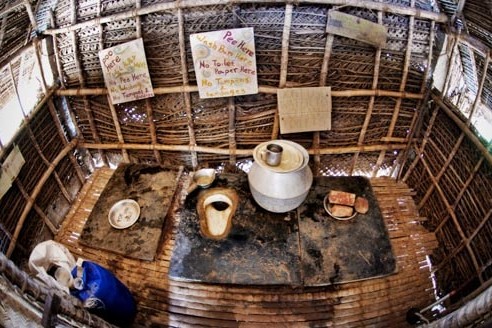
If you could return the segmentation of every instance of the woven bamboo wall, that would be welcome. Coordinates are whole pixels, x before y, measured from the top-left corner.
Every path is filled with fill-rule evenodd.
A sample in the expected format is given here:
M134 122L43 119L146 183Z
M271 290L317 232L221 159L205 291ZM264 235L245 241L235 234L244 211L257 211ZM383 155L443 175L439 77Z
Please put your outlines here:
M492 188L492 156L468 127L465 119L459 117L457 109L451 104L442 102L438 95L434 95L424 124L422 141L412 149L413 154L404 169L405 174L403 180L413 186L417 193L415 197L421 215L427 218L425 225L427 229L434 231L439 242L439 247L432 256L433 267L432 272L436 276L439 293L445 295L451 292L455 292L453 303L478 290L482 290L492 283L492 254L490 246L492 242Z
M328 1L319 5L264 3L214 3L202 5L198 2L160 3L113 1L60 1L56 7L54 27L44 33L54 36L59 64L58 69L63 89L56 94L69 97L69 109L76 118L82 139L81 146L91 149L94 157L108 163L124 160L167 163L183 163L189 167L230 163L249 155L256 144L270 139L287 138L303 144L315 156L317 174L342 174L387 175L393 173L401 159L398 155L406 146L410 132L413 128L429 76L438 23L445 20L445 16L435 13L429 4L422 2L387 5L353 2L352 6L335 7ZM259 95L201 101L198 97L189 43L189 34L237 27L254 27ZM99 50L140 37L143 38L155 95L152 99L111 106L108 102L98 57ZM279 136L276 94L277 87L331 86L333 91L332 131ZM325 33L328 10L337 10L381 24L388 28L388 40L385 48L377 49L365 43Z
M448 97L455 105L466 104L473 112L474 100L464 97L465 91L474 91L483 103L491 107L490 18L483 15L487 8L479 1L468 0L460 10L453 1L439 1L448 16L436 13L427 1L343 2L349 5L338 7L339 1L280 3L272 1L201 2L119 1L94 0L64 1L44 0L24 6L22 1L5 2L6 18L2 23L2 63L21 49L33 23L31 8L37 8L38 25L44 30L49 22L49 8L54 7L53 25L43 34L53 37L61 88L46 95L34 117L28 119L15 139L27 161L9 193L1 200L0 243L1 250L19 261L25 259L43 230L56 235L58 226L53 218L55 211L72 206L76 200L76 192L86 180L80 152L87 148L96 162L117 164L122 161L149 162L192 167L229 164L246 167L255 144L274 138L286 138L300 143L309 150L315 175L399 175L417 192L415 197L421 216L428 217L424 227L436 233L440 246L432 258L441 296L451 291L458 291L453 301L489 286L492 282L491 223L491 155L472 134L467 119L458 118L452 104L441 102ZM207 100L198 97L188 38L191 33L250 26L255 28L259 88L259 95ZM101 50L139 37L143 38L156 97L115 106L109 104L98 57ZM324 132L279 135L276 94L277 88L327 85L333 88L333 129ZM388 44L380 50L364 43L325 34L327 10L337 10L383 24L389 31ZM433 62L439 50L443 24L454 17L452 28L464 29L483 43L457 35L451 51L461 65L457 72L462 78L449 70L444 95L424 99ZM7 69L2 72L1 95L16 93ZM78 142L68 139L65 110L73 115ZM11 62L14 79L18 79L19 62ZM457 12L474 19L464 24ZM2 162L12 146L8 144L2 151Z

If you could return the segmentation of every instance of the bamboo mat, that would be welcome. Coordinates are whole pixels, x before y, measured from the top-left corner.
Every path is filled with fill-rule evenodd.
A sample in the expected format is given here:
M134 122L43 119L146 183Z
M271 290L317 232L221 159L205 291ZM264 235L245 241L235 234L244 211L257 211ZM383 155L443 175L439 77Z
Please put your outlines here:
M134 327L238 327L267 327L278 326L301 327L309 326L338 327L402 327L409 326L405 320L406 311L411 307L421 308L433 302L433 290L426 258L438 244L433 233L428 232L419 224L420 218L412 198L413 192L404 184L388 178L372 178L371 182L387 227L395 256L398 273L385 277L333 286L308 288L228 286L173 281L167 277L177 223L167 220L157 252L156 260L152 261L137 260L80 245L78 239L90 212L113 172L109 169L103 168L96 171L84 186L55 239L66 245L75 256L95 261L112 271L133 292L138 304L138 312Z

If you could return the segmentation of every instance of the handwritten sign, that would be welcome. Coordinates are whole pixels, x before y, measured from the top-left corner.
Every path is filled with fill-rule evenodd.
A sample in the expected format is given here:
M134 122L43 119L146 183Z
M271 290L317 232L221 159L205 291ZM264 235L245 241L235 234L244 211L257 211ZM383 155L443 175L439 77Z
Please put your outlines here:
M154 95L144 51L143 40L141 38L113 47L105 49L99 52L99 56L106 85L108 89L111 101L114 104L122 103L135 100L153 97Z
M212 98L245 95L258 93L256 62L253 28L236 29L224 30L190 35L190 40L194 65L198 86L200 98Z

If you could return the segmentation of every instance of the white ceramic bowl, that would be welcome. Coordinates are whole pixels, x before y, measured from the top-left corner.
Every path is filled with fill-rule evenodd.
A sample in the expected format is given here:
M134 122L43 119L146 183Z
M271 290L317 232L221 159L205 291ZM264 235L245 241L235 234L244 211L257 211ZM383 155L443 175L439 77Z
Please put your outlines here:
M111 226L117 229L124 229L129 227L133 225L138 219L140 215L140 207L138 203L134 200L130 199L124 199L115 203L111 208L108 215L108 219Z

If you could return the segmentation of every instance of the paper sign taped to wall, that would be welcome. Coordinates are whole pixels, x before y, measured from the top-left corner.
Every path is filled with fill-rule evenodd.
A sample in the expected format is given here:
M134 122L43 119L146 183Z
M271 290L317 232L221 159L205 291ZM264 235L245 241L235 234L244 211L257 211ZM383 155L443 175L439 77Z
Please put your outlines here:
M25 163L25 160L18 146L15 146L4 162L1 167L0 174L0 199L5 195L10 188L13 182L19 173L22 167Z
M154 94L148 69L142 38L121 44L117 46L105 49L99 52L99 56L103 72L104 78L110 97L112 103L116 104L152 97Z
M195 71L199 92L200 98L212 98L245 95L258 93L256 62L255 48L253 28L240 28L209 32L190 35L190 40Z

